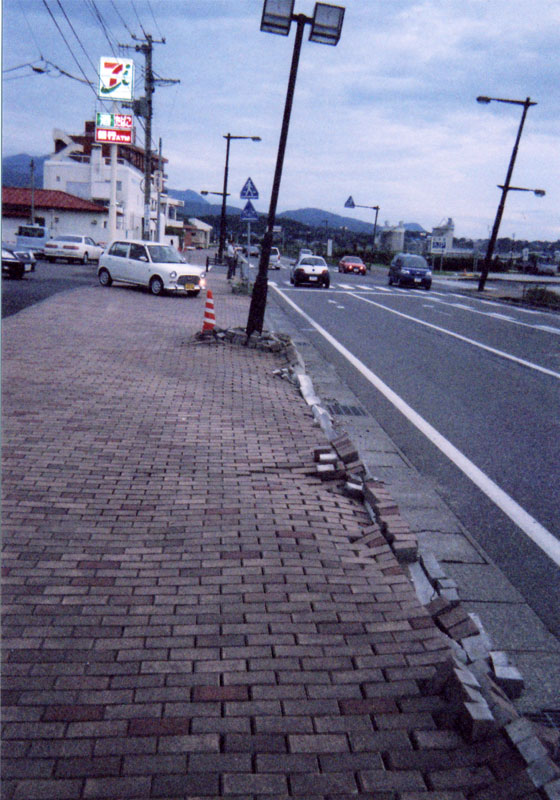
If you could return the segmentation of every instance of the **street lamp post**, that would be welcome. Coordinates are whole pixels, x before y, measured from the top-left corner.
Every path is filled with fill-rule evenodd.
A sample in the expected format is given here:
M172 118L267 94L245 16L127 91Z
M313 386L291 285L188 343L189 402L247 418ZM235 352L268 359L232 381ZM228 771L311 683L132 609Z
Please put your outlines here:
M253 289L246 330L247 342L254 331L262 332L266 305L268 268L280 185L299 60L305 25L311 24L310 40L335 46L340 38L345 8L317 2L314 11L314 16L310 18L302 14L294 15L294 0L264 0L261 28L262 31L288 36L292 20L297 23L295 40L286 98L267 222L267 228L262 241L258 272Z
M368 206L356 204L351 195L344 205L345 207L352 208L358 207L371 209L376 211L375 215L373 237L373 241L372 262L375 251L376 233L378 215L380 206Z
M521 105L523 110L506 177L504 184L501 186L502 192L485 258L482 267L481 274L478 285L478 291L483 291L487 279L491 264L494 250L503 213L508 192L516 187L510 187L510 183L514 167L518 149L528 109L537 104L528 97L524 100L516 100L478 96L477 102L487 104L492 101L517 105ZM542 190L522 190L525 191L534 191L537 196L542 196Z
M232 139L250 139L253 141L261 141L261 137L255 136L239 136L228 133L222 137L226 139L226 156L224 174L223 190L222 195L222 201L220 225L220 233L218 259L221 263L225 246L226 230L226 198L228 195L227 190L229 163L230 143Z

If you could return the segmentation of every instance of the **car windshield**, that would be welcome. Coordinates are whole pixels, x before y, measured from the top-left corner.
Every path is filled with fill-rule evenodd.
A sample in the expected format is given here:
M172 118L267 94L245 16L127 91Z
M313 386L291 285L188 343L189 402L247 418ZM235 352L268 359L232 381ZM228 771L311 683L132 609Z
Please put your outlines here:
M148 245L151 261L155 263L184 263L184 260L175 248L169 245Z
M361 264L364 262L358 257L346 257L344 260L348 263L352 263Z
M57 237L56 236L56 240L66 242L78 242L78 243L82 241L82 237L81 236L73 235L61 235Z
M300 262L302 265L317 266L326 266L326 263L322 257L303 257Z
M403 266L408 267L419 268L424 269L428 269L427 261L421 256L409 256L403 260Z

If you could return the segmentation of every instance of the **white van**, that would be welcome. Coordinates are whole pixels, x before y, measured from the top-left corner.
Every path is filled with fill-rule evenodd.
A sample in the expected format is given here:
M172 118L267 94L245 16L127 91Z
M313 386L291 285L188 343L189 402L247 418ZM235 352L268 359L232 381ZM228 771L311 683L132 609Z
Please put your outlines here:
M46 226L34 224L27 224L18 226L16 234L16 250L28 250L36 257L42 257L44 253L44 244L51 238L49 230Z

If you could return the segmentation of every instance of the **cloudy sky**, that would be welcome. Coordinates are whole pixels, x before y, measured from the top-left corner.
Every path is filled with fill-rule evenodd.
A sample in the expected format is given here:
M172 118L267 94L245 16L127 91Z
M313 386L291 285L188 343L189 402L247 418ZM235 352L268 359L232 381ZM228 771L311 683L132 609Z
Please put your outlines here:
M521 116L522 106L494 102L487 106L475 102L478 95L537 102L529 110L512 181L516 187L546 189L546 197L539 199L530 192L510 191L499 235L524 239L560 239L559 197L560 82L558 72L559 1L551 0L339 0L346 10L340 43L334 47L303 41L278 211L313 206L373 222L374 211L342 207L350 194L358 205L380 206L379 223L418 222L428 230L452 216L457 236L488 237L493 222ZM230 202L242 206L238 194L249 175L260 192L256 210L267 212L273 176L295 31L286 37L260 32L262 0L3 0L2 155L51 153L53 128L79 134L96 110L103 110L94 88L99 59L112 54L135 58L137 98L143 95L144 56L119 45L134 45L147 34L166 43L154 45L153 67L157 76L181 82L157 87L154 97L153 139L156 147L161 136L170 188L221 191L226 147L224 134L261 136L262 142L232 141L229 182ZM294 12L312 15L315 0L296 0Z

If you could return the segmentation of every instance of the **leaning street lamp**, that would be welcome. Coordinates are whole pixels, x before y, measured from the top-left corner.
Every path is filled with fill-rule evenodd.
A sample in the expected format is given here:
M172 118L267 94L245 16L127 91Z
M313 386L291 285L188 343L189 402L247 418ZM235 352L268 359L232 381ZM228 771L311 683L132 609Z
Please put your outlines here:
M356 204L350 195L344 205L344 206L348 208L353 208L358 207L371 209L376 211L375 215L373 237L373 244L372 259L375 252L376 232L378 216L380 206L368 206Z
M477 291L483 291L487 279L491 264L494 250L502 217L508 192L511 190L533 191L535 195L541 197L545 194L544 190L528 190L510 186L511 179L519 145L528 109L537 104L528 97L524 100L516 100L501 98L496 98L485 96L479 96L476 101L488 105L491 101L523 106L523 110L516 138L511 156L507 174L504 184L499 186L502 192L485 258L483 263Z
M335 46L340 38L345 9L342 7L316 2L313 17L293 13L295 0L264 0L261 27L262 31L288 36L292 21L296 22L297 26L281 131L267 223L267 228L262 241L258 272L253 289L246 331L248 340L254 331L262 332L266 305L268 265L273 237L273 232L287 138L298 66L305 25L311 24L309 40L324 44Z
M226 156L224 174L223 192L218 193L222 195L222 201L220 225L220 233L219 244L218 259L221 263L225 246L226 230L226 199L228 195L227 190L229 163L230 143L232 139L249 139L255 142L261 141L261 137L257 136L239 136L228 133L222 137L227 140L226 151Z

